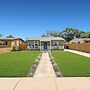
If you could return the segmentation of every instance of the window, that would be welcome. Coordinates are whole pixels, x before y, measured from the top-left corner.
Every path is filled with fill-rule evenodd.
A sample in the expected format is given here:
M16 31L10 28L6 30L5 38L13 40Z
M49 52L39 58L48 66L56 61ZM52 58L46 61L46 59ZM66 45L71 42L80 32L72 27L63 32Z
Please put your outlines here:
M7 45L7 41L0 41L0 45Z
M7 41L3 41L3 45L7 45Z
M54 46L58 46L58 41L54 41Z
M34 46L38 46L38 41L34 41Z
M3 45L3 41L0 41L0 45Z
M64 46L64 41L60 41L60 45L59 43L60 46Z

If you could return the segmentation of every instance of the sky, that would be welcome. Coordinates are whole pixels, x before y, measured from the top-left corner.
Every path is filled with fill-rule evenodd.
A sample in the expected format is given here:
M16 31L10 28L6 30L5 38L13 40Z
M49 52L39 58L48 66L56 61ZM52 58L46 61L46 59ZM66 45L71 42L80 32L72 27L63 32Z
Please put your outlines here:
M32 37L39 37L47 31L63 31L65 28L70 27L85 31L90 31L90 0L0 0L0 34L3 34L3 37L5 37L9 35L13 35L15 37L19 38L19 37L24 39Z

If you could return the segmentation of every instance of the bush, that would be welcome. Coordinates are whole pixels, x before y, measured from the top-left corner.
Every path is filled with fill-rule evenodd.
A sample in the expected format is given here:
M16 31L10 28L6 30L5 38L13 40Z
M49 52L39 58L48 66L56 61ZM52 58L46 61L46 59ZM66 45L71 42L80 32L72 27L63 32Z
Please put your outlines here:
M60 77L61 76L60 72L56 72L57 77Z
M38 66L39 60L37 58L35 61L35 65L36 63Z
M14 52L15 51L19 51L19 46L15 45L13 47Z
M53 65L53 66L55 69L59 67L58 66L55 62Z
M37 66L36 63L35 65L34 63L33 68L35 68L36 70Z

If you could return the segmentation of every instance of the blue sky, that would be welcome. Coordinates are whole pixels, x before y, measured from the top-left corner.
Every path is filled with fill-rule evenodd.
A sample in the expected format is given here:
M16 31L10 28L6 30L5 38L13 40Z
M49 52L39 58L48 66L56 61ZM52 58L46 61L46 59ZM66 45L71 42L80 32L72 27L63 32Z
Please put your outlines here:
M16 37L20 37L24 39L31 37L36 37L40 36L47 31L55 30L57 31L61 31L65 29L66 27L70 27L79 29L85 31L90 31L90 0L0 0L0 33L4 35L3 37L5 37L11 34Z

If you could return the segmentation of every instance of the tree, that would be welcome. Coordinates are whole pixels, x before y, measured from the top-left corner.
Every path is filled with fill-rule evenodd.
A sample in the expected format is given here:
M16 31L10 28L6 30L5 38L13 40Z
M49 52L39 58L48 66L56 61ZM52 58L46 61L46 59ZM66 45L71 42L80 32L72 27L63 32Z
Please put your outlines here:
M90 37L90 31L88 32L86 32L88 36L89 39Z
M81 31L77 29L74 29L73 32L74 38L80 38Z
M80 33L80 38L90 38L90 32L86 32L82 31Z
M66 28L62 33L63 38L67 40L65 41L69 41L77 37L78 30L73 28Z
M8 38L16 38L14 36L10 35L8 36L6 37Z
M46 37L46 35L44 34L40 37Z
M81 38L88 37L88 34L86 32L78 30L79 29L70 28L66 28L62 33L63 38L67 40L65 41L69 41L75 38Z
M43 34L42 37L61 37L62 36L61 32L55 31L47 31L46 34Z
M50 36L55 37L61 37L65 39L65 40L69 42L71 40L75 38L90 38L90 30L89 32L85 32L74 28L64 28L66 29L61 32L57 31L47 31L44 35L43 33L42 37L52 37Z

